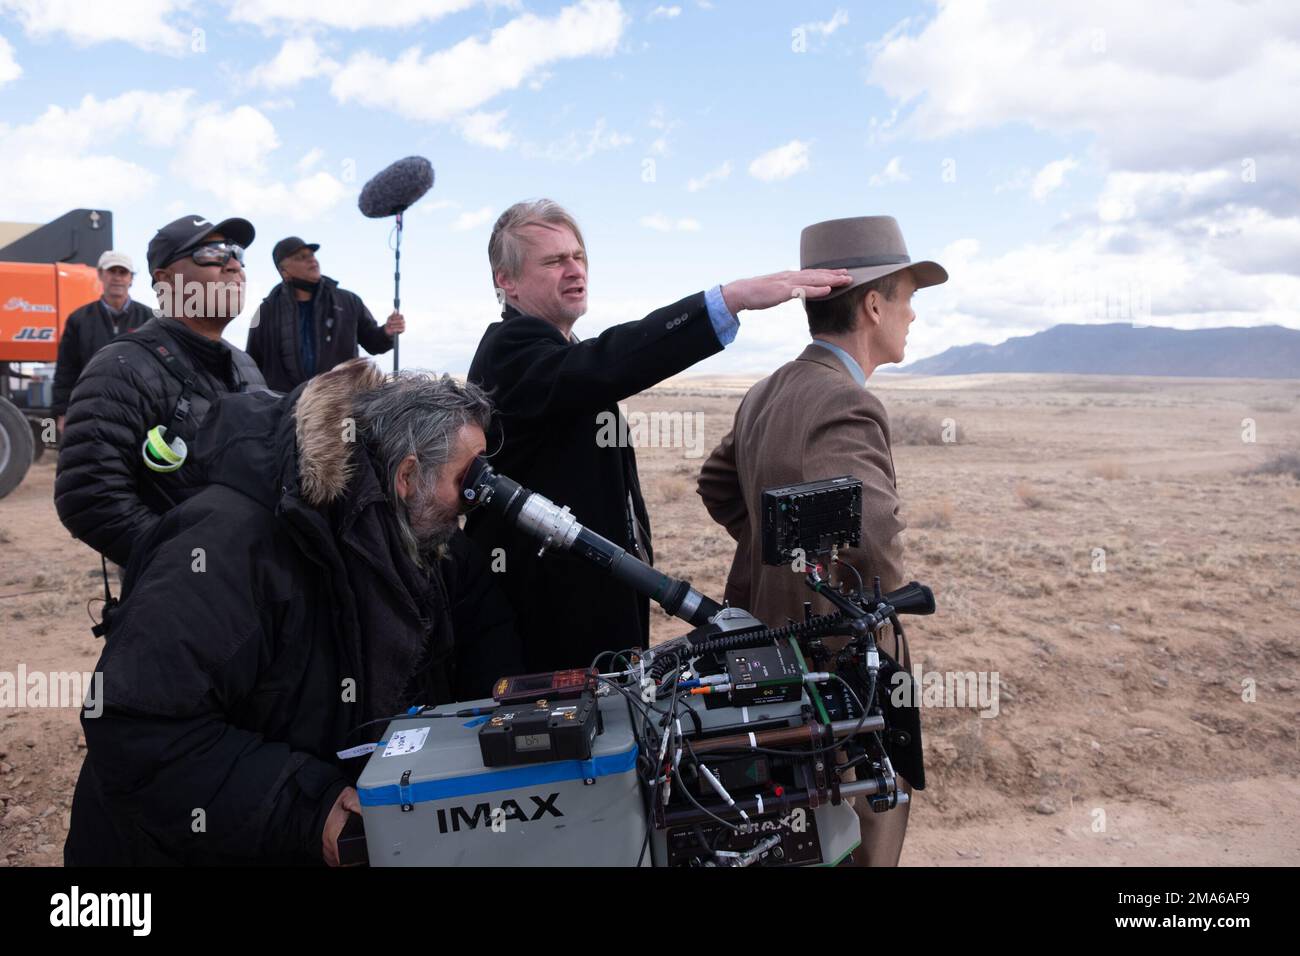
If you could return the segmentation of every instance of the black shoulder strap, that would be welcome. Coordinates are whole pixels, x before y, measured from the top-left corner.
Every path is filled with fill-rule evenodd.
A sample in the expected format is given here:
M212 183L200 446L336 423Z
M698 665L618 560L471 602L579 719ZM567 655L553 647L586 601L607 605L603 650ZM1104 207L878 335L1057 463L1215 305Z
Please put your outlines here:
M106 557L101 554L101 562L105 596L100 623L93 623L92 629L92 635L97 638L101 638L106 635L109 624L109 618L120 602L117 598L112 595L109 582Z
M197 383L197 375L192 368L178 357L174 342L166 333L159 330L166 342L155 344L148 343L138 336L126 335L121 341L133 342L142 347L162 363L164 369L182 384L182 391L173 414L172 431L174 432L188 420L191 406L191 397Z

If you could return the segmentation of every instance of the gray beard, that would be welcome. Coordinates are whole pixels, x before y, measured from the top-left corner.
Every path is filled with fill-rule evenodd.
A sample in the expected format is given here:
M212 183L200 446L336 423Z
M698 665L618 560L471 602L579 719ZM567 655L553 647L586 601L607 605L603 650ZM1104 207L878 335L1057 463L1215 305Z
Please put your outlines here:
M417 486L413 493L411 503L399 502L399 521L410 557L423 568L430 562L426 558L440 559L444 554L451 537L459 527L457 511L443 509L432 503L433 492Z

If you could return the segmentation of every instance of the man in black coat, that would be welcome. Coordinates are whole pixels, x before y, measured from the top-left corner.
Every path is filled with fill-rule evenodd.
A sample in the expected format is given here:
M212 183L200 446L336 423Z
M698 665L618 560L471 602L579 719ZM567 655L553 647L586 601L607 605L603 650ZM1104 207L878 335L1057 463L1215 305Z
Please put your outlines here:
M53 411L61 432L73 386L93 355L119 335L135 330L154 316L149 307L130 298L129 292L135 273L133 261L124 253L108 249L98 259L98 275L103 291L101 298L79 308L70 314L60 336L53 387Z
M587 263L585 246L575 220L555 202L542 200L513 205L497 220L489 245L490 266L504 310L502 321L488 326L473 360L468 378L487 389L497 410L502 443L493 468L572 511L579 522L643 560L653 562L649 520L639 483L634 449L605 440L619 415L617 403L721 350L735 337L740 310L769 308L799 295L817 298L850 281L845 269L807 270L740 280L686 297L641 319L612 327L591 340L578 341L570 330L586 309ZM539 559L537 540L506 526L499 516L479 510L471 514L465 529L494 559L518 619L529 671L586 666L602 651L649 645L648 601L593 566L567 554L549 554Z
M365 760L340 758L337 752L379 739L385 717L409 708L487 696L494 678L520 670L509 607L493 593L495 578L458 528L459 486L474 456L482 452L492 409L482 392L444 377L410 373L390 380L364 359L347 363L284 396L265 393L227 397L217 404L199 439L210 485L166 514L129 566L123 604L109 616L100 698L81 716L88 749L75 793L64 861L71 865L338 862L336 841L349 813L360 809L354 785Z
M200 485L199 468L188 452L210 406L220 395L266 388L261 374L248 356L222 339L221 332L242 308L244 290L243 249L254 240L254 228L244 219L229 219L217 224L191 214L162 227L150 242L147 258L163 314L102 348L90 361L73 390L60 449L55 486L55 505L61 520L70 533L121 566L128 563L134 545L154 528L161 514Z
M250 325L246 350L260 368L270 389L286 392L319 373L357 356L359 344L372 355L384 354L394 347L394 337L405 330L404 316L395 311L389 315L384 326L380 327L360 298L323 274L315 254L320 246L293 235L278 242L273 250L273 261L282 278L262 302Z

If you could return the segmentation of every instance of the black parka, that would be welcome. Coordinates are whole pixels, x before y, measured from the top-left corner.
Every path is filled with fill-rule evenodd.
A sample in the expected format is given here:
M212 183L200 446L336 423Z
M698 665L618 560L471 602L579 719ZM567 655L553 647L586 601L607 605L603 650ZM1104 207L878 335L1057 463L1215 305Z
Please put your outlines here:
M227 342L207 339L172 318L153 318L134 332L119 337L95 354L74 387L60 446L55 485L55 504L61 521L71 534L120 565L128 564L134 545L152 531L162 513L202 485L201 469L192 445L211 404L219 395L266 389L262 376L248 356ZM180 469L170 473L152 472L143 462L142 445L150 428L167 425L169 438L178 430L192 452ZM178 356L174 367L196 375L186 422L178 428L173 420L184 384L164 366L156 351L160 346Z
M324 821L340 790L355 781L365 759L341 760L336 752L380 737L383 723L353 732L362 723L411 706L486 696L493 678L520 670L509 608L492 593L492 574L459 533L445 557L424 572L406 555L372 455L362 443L343 444L341 420L351 407L343 391L311 404L313 387L379 380L369 362L332 372L283 399L267 394L229 397L217 405L202 436L212 484L167 513L129 566L123 604L109 617L106 647L97 668L103 675L102 715L82 717L88 752L77 787L64 859L71 864L319 862Z
M597 441L606 425L619 417L618 402L658 383L722 349L709 318L704 293L697 293L636 321L617 325L584 342L569 342L553 324L507 307L504 319L487 327L467 377L489 391L497 411L497 435L489 438L489 449L504 441L493 460L494 469L561 506L568 506L580 523L642 559L652 561L649 519L641 491L634 449ZM557 551L538 559L538 540L506 526L496 514L480 509L470 514L466 532L489 553L500 547L506 563L501 582L515 609L529 672L588 665L599 651L649 645L648 601L582 559ZM638 521L645 551L638 549L631 522Z
M322 277L313 295L312 302L316 363L314 369L303 369L300 357L300 325L297 300L292 286L283 282L274 287L262 302L249 330L247 351L261 370L270 389L287 392L310 378L358 355L358 344L372 355L384 354L393 348L393 340L376 321L359 296L339 286L332 278Z
M56 416L65 415L72 391L81 373L94 355L118 336L137 329L153 317L152 309L139 302L130 299L122 315L113 318L101 299L78 308L69 315L60 336L54 380L52 412Z

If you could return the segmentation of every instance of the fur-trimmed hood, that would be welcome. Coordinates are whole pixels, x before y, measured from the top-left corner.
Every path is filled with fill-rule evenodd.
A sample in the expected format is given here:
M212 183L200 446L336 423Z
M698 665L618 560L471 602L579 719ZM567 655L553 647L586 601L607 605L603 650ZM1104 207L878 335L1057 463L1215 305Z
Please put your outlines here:
M342 495L351 479L354 466L353 450L357 439L355 422L352 418L353 401L357 395L378 388L385 380L385 375L370 359L356 358L314 378L303 386L294 410L300 492L305 502L316 507L332 502Z
M268 391L228 396L215 404L201 425L192 455L195 469L202 468L203 480L195 485L223 484L251 497L273 511L282 511L294 499L314 510L336 502L346 494L360 456L355 455L357 437L355 424L351 421L353 401L357 395L376 388L385 381L385 374L369 359L359 358L343 363L286 394Z

